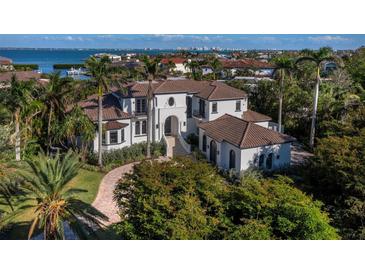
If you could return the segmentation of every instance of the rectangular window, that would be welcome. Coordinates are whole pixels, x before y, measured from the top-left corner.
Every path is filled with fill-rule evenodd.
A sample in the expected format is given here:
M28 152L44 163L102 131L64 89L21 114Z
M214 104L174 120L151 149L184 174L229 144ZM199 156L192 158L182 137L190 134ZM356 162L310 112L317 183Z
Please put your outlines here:
M136 113L145 113L146 111L146 99L136 99Z
M146 124L146 120L142 121L142 134L146 134L146 133L147 129L146 131L147 125Z
M212 105L212 113L217 113L217 102L213 102Z
M124 142L125 140L125 136L124 129L121 129L121 142Z
M105 146L106 142L106 132L103 132L102 135L102 144L104 144Z
M118 142L118 131L110 131L109 135L110 139L110 144L117 144Z
M236 111L241 111L241 101L237 100L239 101L236 101Z
M136 121L135 124L135 135L140 135L140 121Z
M186 97L187 113L187 118L192 118L192 98L188 96Z

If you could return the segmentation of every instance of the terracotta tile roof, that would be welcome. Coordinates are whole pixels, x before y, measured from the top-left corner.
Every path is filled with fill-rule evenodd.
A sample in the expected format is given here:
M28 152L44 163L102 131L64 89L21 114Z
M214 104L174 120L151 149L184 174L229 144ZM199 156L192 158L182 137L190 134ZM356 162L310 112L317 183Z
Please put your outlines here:
M0 82L10 82L13 75L17 76L15 77L20 81L26 81L32 79L40 79L41 74L37 72L33 71L18 71L16 72L4 72L0 73Z
M110 121L105 124L105 129L108 130L112 130L121 129L126 127L130 124L124 123L120 123L116 121Z
M186 60L185 58L177 57L172 57L170 58L164 58L161 60L161 64L167 64L170 62L168 61L172 61L175 64L182 64L187 61Z
M249 122L260 122L271 121L272 119L272 118L268 116L251 110L246 110L248 111L244 111L242 115L242 119Z
M120 105L118 99L112 94L114 93L104 94L102 103L103 105L103 121L110 120L127 119L132 117L129 113L124 112L120 109ZM98 99L97 95L92 95L85 100L78 103L79 106L83 109L85 113L89 118L90 120L94 121L98 121Z
M158 94L177 93L182 92L195 93L199 97L208 100L240 99L245 98L248 96L245 92L227 85L226 83L215 81L206 81L184 80L168 80L164 81L158 81L153 83L154 94ZM143 82L141 83L131 84L127 87L128 93L121 96L130 97L142 97L147 96L148 82Z
M220 59L221 65L222 63L223 68L232 68L230 69L239 68L246 68L257 69L261 68L262 69L267 68L265 69L274 68L276 67L272 64L265 62L258 61L253 59L242 59L236 60Z
M219 142L225 141L233 145L242 149L264 146L269 145L286 143L295 141L295 138L263 127L255 124L227 114L213 121L200 123L198 127L204 130L206 135Z
M12 64L12 60L8 58L0 56L0 65L8 65Z

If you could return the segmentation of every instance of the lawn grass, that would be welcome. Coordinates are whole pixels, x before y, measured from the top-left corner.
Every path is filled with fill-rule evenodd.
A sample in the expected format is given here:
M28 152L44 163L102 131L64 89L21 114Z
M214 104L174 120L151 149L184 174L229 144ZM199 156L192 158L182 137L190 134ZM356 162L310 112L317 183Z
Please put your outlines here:
M78 198L84 202L91 204L95 199L102 179L105 174L100 172L86 170L80 169L77 176L73 180L68 183L67 188L75 188L85 190L85 192L78 193ZM23 211L21 215L17 216L13 223L12 229L7 232L5 238L10 239L26 239L30 223L34 216L33 210L34 209L30 208Z

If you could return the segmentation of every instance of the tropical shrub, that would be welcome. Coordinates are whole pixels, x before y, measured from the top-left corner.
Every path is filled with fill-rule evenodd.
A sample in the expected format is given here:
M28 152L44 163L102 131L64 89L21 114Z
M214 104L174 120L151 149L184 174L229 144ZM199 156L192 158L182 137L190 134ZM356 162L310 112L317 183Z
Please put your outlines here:
M103 162L105 166L109 167L123 165L132 162L141 160L145 158L147 146L145 142L138 143L131 145L131 146L104 152L103 155ZM165 154L165 145L161 142L151 143L151 154L155 157L161 156ZM90 153L87 158L88 163L93 165L97 165L98 161L98 153Z
M167 162L145 161L135 166L132 174L128 174L118 184L115 191L115 198L119 206L123 221L113 227L117 235L124 239L338 239L335 229L329 225L329 218L321 209L321 204L314 201L292 185L292 181L286 177L281 177L268 179L255 175L246 176L237 184L227 183L210 164L185 157L175 159Z
M350 239L365 239L365 146L365 130L363 130L359 136L330 137L321 139L318 144L315 150L315 156L312 158L309 166L303 169L305 172L305 186L308 191L314 194L315 197L323 201L326 205L334 221L334 225L338 227L343 238Z

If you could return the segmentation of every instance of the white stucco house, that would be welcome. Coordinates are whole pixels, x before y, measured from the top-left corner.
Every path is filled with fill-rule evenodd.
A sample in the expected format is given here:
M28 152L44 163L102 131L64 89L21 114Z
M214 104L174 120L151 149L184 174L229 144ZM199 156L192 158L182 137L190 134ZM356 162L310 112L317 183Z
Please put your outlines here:
M172 62L175 66L176 67L171 70L176 72L180 72L183 74L190 72L190 70L185 64L192 61L189 59L187 59L179 57L172 57L170 58L163 58L161 61L161 65L164 66L168 65L169 62Z
M242 91L229 86L223 82L211 81L177 80L166 80L153 82L152 130L151 135L153 141L166 141L169 156L173 156L175 147L179 147L180 152L190 153L190 147L185 140L189 134L196 134L199 138L199 148L206 156L209 161L224 169L234 169L238 172L253 166L268 169L273 169L290 164L290 148L294 138L270 129L271 117L248 110L248 102L247 95ZM125 147L147 140L147 96L148 82L129 83L124 90L115 90L103 96L103 120L104 128L102 149L106 151ZM96 123L98 118L97 97L92 96L79 104L89 118ZM98 147L98 133L96 132L93 148L96 153Z

